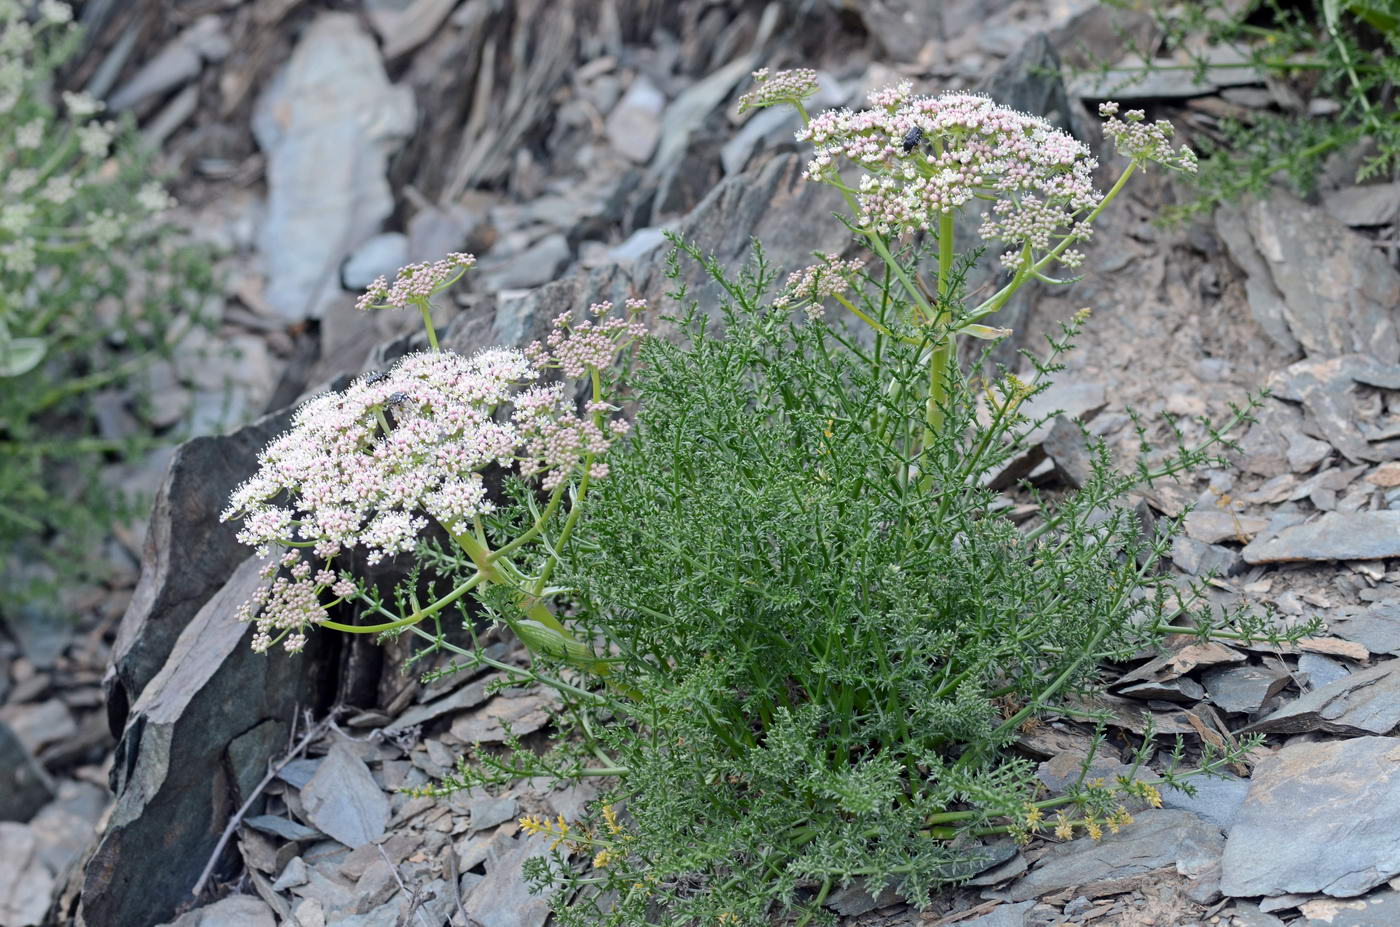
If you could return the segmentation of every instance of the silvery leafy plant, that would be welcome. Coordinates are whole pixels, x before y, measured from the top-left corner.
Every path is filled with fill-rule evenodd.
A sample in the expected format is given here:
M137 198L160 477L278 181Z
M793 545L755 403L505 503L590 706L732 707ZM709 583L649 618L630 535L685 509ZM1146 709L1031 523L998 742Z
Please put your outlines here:
M97 484L96 466L149 446L151 437L99 434L91 400L99 390L130 390L145 367L169 353L187 330L207 289L208 263L205 253L184 243L168 221L174 200L151 174L149 155L141 151L131 129L105 117L102 103L85 94L54 89L54 73L76 50L79 36L69 4L53 0L29 4L0 0L0 226L0 546L30 562L49 557L68 579L94 559L85 555L86 536L121 513L112 487ZM13 606L24 580L6 575Z

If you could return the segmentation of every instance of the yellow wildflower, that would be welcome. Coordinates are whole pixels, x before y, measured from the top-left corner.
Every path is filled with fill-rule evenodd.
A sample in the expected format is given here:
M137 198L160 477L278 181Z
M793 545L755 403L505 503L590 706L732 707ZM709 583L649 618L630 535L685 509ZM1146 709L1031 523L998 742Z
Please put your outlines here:
M1040 824L1044 817L1042 809L1034 805L1027 804L1026 809L1026 825L1033 831L1038 829Z
M1088 834L1092 840L1097 841L1101 839L1103 835L1103 830L1096 818L1087 818L1084 823Z
M600 850L594 857L592 866L596 869L603 869L615 860L611 849L606 849Z
M602 808L603 815L608 832L614 835L621 834L623 828L618 824L615 810L611 804L605 804Z
M1154 808L1162 808L1162 799L1160 793L1153 785L1145 783L1140 783L1140 793L1144 801Z
M1073 838L1073 824L1064 812L1060 812L1056 817L1057 824L1054 832L1056 837L1063 840L1068 840Z

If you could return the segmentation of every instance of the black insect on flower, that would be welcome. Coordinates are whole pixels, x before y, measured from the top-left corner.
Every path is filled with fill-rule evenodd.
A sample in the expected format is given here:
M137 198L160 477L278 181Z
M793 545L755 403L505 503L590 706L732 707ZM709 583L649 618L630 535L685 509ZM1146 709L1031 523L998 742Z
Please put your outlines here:
M902 142L902 148L905 153L911 152L914 148L920 144L924 136L923 128L914 125L905 135Z
M388 405L395 406L408 403L410 398L407 394L401 391L396 391L388 396L386 401Z
M365 385L373 385L384 381L389 378L388 372L381 370L372 373L365 377L364 382Z

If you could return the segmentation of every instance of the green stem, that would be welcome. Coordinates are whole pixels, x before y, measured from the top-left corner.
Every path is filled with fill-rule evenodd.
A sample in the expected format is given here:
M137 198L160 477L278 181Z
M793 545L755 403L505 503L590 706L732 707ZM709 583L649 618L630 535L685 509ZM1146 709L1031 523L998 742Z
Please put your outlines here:
M439 352L439 345L431 315L431 310L427 299L422 299L417 302L425 328L430 346L433 352Z
M482 573L478 573L454 589L441 599L398 620L380 625L352 625L331 621L320 622L318 626L348 633L369 634L396 630L414 625L423 619L441 611L458 600L482 581Z

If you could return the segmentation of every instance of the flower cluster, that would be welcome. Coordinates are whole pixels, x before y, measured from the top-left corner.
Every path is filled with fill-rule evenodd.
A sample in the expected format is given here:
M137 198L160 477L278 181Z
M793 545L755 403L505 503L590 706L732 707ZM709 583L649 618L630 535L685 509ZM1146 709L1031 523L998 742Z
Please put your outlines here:
M630 297L625 303L624 316L602 319L615 308L611 300L591 304L587 314L593 317L574 323L572 312L562 313L552 321L552 330L543 343L536 341L525 349L525 355L543 369L558 368L569 378L580 378L590 370L600 370L608 366L619 350L645 333L645 327L636 319L646 308L646 301Z
M1147 124L1143 110L1128 110L1118 117L1119 107L1116 102L1106 102L1099 105L1099 115L1105 119L1103 128L1106 136L1113 140L1116 150L1122 155L1140 161L1150 161L1183 173L1196 174L1198 167L1197 158L1193 150L1185 146L1173 149L1170 141L1174 131L1173 125L1163 119Z
M601 458L628 425L609 416L616 410L596 397L580 413L565 382L540 382L551 368L574 378L610 364L622 344L644 332L636 317L646 303L629 299L626 317L569 324L569 313L557 320L547 348L537 343L527 352L495 347L470 358L444 351L409 354L390 370L360 378L345 391L315 397L296 412L291 429L263 449L258 472L235 491L222 518L243 520L237 539L266 555L275 547L293 548L283 565L292 576L279 578L246 605L240 617L257 622L254 649L264 650L280 638L291 652L305 646L305 627L325 621L324 592L342 599L354 592L353 584L330 571L330 561L343 551L362 548L372 562L413 549L420 534L433 522L455 536L471 530L475 518L494 510L480 472L489 466L516 467L524 478L538 477L544 490L554 491L576 472L595 480L608 475ZM299 559L296 548L306 548L326 565L318 571ZM408 276L439 272L457 258L433 265L416 265ZM595 317L606 315L612 305L604 302L589 309Z
M781 309L806 304L808 318L815 319L821 315L823 301L851 287L853 278L864 268L864 260L842 260L837 253L828 253L820 262L794 272L787 279L783 292L774 302L774 306Z
M356 303L356 309L363 311L376 308L405 308L425 305L431 297L449 287L477 262L473 254L451 253L439 261L410 264L400 270L392 284L383 275L375 279Z
M870 94L873 108L859 113L844 109L821 113L797 137L813 143L816 150L805 176L824 181L841 158L852 160L866 171L858 184L859 225L892 236L936 228L939 220L979 198L996 201L980 232L984 238L1005 242L1015 250L1045 251L1066 237L1076 241L1087 233L1076 219L1094 208L1102 198L1091 182L1096 162L1084 145L1042 119L999 106L986 96L954 92L935 97L914 95L908 82Z
M748 110L786 103L799 106L801 101L818 91L817 73L810 69L799 69L785 70L770 74L767 68L752 72L752 78L757 86L740 97L737 111L740 115Z

